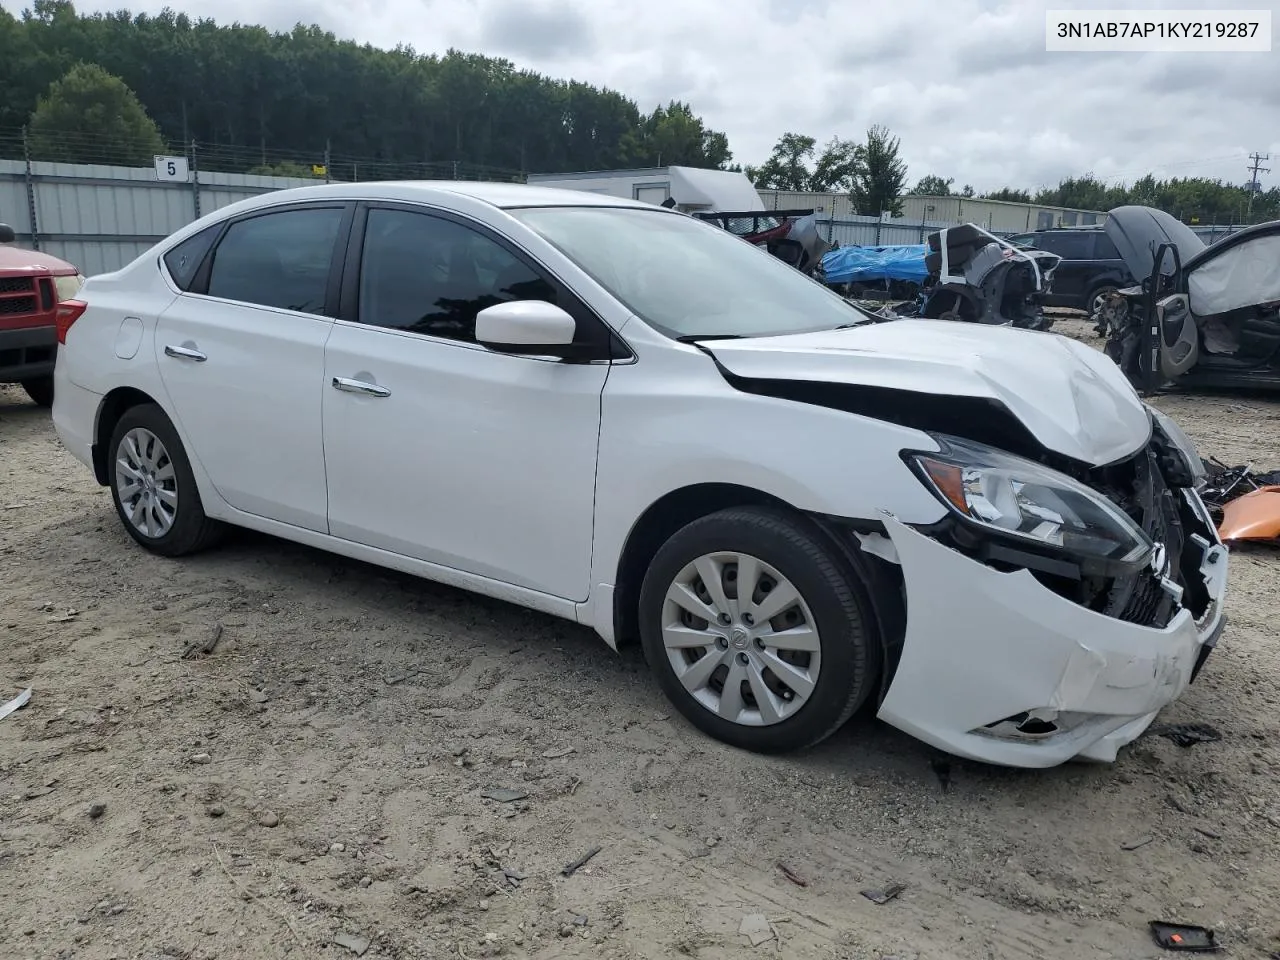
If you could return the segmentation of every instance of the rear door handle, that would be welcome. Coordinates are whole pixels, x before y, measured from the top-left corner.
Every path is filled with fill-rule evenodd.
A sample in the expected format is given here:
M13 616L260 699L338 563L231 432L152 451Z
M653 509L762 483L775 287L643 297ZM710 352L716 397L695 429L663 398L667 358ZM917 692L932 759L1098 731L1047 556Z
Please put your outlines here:
M390 396L391 391L379 385L341 377L332 377L332 384L334 388L344 392L357 393L380 398Z
M203 362L207 360L207 356L203 353L197 350L181 346L166 345L163 350L167 356L175 358L191 360L197 362Z

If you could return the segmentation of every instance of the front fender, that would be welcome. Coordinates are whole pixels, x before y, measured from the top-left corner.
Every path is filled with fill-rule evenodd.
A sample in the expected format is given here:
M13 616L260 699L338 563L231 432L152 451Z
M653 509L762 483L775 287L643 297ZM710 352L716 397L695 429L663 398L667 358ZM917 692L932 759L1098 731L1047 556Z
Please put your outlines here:
M739 392L718 376L709 357L692 354L663 365L671 369L659 379L646 364L620 365L612 369L602 400L602 421L597 472L596 518L592 569L593 585L614 585L623 547L634 524L650 506L673 491L700 484L719 483L749 488L809 513L854 519L873 519L886 509L907 523L936 523L946 510L906 467L899 454L903 448L934 450L938 447L926 433L867 417L796 401Z

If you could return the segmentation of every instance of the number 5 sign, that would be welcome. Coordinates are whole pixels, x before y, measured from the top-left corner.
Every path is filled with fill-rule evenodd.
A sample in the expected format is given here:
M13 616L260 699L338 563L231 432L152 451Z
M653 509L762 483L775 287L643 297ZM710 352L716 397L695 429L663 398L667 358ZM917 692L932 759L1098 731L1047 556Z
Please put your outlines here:
M158 156L153 157L157 180L164 182L185 182L189 180L189 170L187 158L182 156Z

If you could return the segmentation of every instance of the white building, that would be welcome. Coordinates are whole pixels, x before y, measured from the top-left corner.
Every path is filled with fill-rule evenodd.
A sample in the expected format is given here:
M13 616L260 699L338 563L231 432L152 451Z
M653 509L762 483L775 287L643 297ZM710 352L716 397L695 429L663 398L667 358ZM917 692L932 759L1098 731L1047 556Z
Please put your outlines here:
M1105 222L1106 213L1102 211L1067 208L1026 203L951 196L906 195L902 199L902 220L917 223L925 222L974 223L996 233L1021 233L1054 227L1095 225ZM848 194L761 190L760 194L766 209L813 208L823 211L821 216L839 221L855 218Z
M662 205L673 205L680 211L731 212L764 210L765 206L750 180L743 173L679 166L657 168L548 174L529 174L526 181L531 185L578 190Z

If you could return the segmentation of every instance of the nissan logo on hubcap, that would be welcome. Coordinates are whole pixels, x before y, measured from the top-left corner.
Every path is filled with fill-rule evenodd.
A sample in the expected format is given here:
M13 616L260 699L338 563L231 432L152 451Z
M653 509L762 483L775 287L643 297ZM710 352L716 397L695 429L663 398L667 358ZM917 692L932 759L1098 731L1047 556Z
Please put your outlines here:
M749 633L743 627L735 627L732 631L730 637L730 641L733 647L737 649L744 649L748 646L749 640Z

